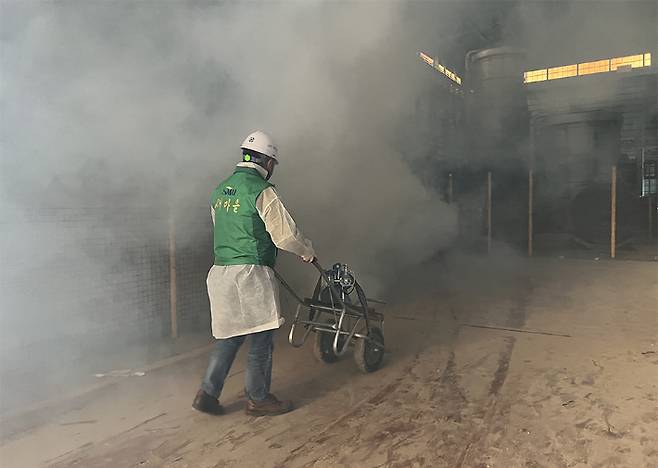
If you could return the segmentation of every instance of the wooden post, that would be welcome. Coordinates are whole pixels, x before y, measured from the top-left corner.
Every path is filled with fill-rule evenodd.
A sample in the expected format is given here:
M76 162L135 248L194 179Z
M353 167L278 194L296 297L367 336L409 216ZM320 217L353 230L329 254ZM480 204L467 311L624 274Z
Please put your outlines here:
M611 181L611 219L610 246L610 255L613 260L616 256L616 216L617 182L617 165L612 166Z
M449 172L448 185L448 203L452 205L453 199L453 174Z
M649 213L648 214L649 228L648 232L650 240L653 236L653 209L654 211L653 204L653 198L650 193L647 198L648 198Z
M176 265L176 248L175 225L173 213L169 219L169 263L170 285L170 308L171 330L171 338L178 338L177 302L177 288Z
M533 256L533 171L529 169L528 182L528 245L528 256L531 257Z
M492 238L492 173L488 171L487 178L487 252L491 252Z

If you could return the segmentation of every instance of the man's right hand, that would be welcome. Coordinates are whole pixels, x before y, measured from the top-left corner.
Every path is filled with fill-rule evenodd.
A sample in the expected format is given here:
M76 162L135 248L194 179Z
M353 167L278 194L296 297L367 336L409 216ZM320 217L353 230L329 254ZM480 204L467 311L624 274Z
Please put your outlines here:
M316 257L314 256L302 256L301 259L306 263L313 263L316 259Z

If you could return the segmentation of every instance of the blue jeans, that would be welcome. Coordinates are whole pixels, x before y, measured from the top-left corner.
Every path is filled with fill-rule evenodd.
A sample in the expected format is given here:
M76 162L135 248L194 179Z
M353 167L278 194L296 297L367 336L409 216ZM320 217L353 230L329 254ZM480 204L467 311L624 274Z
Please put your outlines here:
M248 336L251 340L251 346L248 354L245 389L247 397L253 401L260 401L265 400L270 391L272 364L273 341L274 329L252 334L216 340L215 347L211 353L208 367L204 378L201 387L206 393L214 397L219 398L227 376L239 349Z

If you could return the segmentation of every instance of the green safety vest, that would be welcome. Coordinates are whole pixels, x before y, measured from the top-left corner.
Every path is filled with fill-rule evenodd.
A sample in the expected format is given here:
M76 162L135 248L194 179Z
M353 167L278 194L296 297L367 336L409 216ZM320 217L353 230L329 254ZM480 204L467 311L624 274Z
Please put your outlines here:
M237 167L233 175L220 184L213 192L211 198L211 204L215 211L214 244L215 265L261 265L274 267L277 254L277 250L256 208L256 199L267 188L273 186L263 178L255 168Z

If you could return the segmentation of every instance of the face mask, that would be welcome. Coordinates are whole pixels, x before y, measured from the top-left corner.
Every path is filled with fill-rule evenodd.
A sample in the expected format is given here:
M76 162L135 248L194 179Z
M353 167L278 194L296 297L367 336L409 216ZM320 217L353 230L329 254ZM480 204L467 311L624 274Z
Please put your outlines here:
M273 173L274 169L278 163L277 164L276 160L272 160L272 171L268 171L268 176L267 174L266 180L268 180L269 181Z
M243 157L243 162L249 162L258 164L259 163L249 154L244 154ZM273 175L273 171L272 171L267 170L267 175L265 179L269 181L272 175ZM273 167L277 164L275 161ZM260 164L262 168L266 168Z

